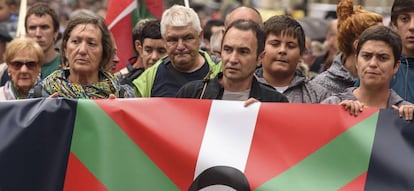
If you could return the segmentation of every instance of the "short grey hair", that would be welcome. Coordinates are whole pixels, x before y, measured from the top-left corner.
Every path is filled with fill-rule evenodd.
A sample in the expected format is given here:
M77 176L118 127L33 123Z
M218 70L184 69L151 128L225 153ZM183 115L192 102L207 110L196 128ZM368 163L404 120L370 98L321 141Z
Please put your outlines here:
M175 5L170 8L164 11L162 16L160 28L162 36L164 36L166 31L166 27L169 26L179 27L184 26L192 25L192 27L198 32L196 33L200 33L202 30L199 18L197 14L193 9L179 5Z

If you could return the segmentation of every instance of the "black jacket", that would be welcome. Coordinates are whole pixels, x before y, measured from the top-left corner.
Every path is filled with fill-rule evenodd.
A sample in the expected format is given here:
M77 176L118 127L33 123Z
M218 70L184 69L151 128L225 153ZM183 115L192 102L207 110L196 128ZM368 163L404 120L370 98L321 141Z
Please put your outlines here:
M222 73L219 73L217 77L213 79L192 81L184 85L178 92L176 97L183 98L213 99L217 99L221 100L223 95L224 90L223 86L219 83L219 79L222 77ZM252 83L251 89L249 97L254 98L262 102L288 102L288 99L282 94L278 92L271 87L267 85L258 82L254 76ZM205 85L207 86L201 98L201 94Z

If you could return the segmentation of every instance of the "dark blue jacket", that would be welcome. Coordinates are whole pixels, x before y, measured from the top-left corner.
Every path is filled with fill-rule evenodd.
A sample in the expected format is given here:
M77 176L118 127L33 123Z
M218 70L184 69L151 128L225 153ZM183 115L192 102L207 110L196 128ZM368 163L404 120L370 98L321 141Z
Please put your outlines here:
M401 64L395 76L391 81L390 87L401 97L405 100L409 102L414 103L414 57L408 57L402 56L400 57L401 61Z

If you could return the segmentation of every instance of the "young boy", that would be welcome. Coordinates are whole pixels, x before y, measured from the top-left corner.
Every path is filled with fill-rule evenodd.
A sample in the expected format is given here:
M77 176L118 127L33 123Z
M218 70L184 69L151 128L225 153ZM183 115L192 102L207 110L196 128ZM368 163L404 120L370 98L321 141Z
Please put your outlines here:
M414 22L414 0L395 0L392 7L391 14L391 26L398 30L401 37L403 46L402 47L401 64L397 73L391 82L391 88L405 100L414 103L414 83L412 83L414 80Z
M300 62L301 57L305 51L305 34L300 24L294 18L284 15L279 16L274 16L270 18L264 23L264 27L266 38L264 52L261 56L262 63L262 67L255 72L260 82L267 84L273 87L278 91L288 97L290 102L303 103L319 103L330 95L327 90L318 84L307 80L305 76L296 68Z

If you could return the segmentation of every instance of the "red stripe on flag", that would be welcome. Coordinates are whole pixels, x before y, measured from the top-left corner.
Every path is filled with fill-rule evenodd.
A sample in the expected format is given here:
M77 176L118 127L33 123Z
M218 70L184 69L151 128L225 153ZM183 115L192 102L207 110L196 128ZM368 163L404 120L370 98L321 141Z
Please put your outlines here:
M349 183L337 191L363 191L364 189L367 176L367 172L365 172Z
M118 71L126 66L128 59L133 56L132 35L132 28L134 24L132 22L131 13L127 14L116 23L113 23L117 17L119 17L122 12L126 11L129 5L136 0L111 0L108 5L108 10L105 19L107 26L112 25L114 26L110 30L114 37L117 45L118 51L118 56L120 60L116 67L116 71ZM136 6L134 10L136 12Z
M278 104L276 109L274 105L268 104L263 104L259 112L255 134L253 138L249 158L246 166L245 173L251 185L251 188L254 189L293 166L314 152L327 143L359 122L362 121L379 110L375 109L368 109L361 113L361 117L357 118L350 115L340 107L332 105L330 113L327 106L322 108L317 105L311 105L303 108L303 104L289 104ZM320 116L320 109L323 109L325 116ZM338 121L343 121L343 126L338 125ZM274 115L262 115L266 112ZM303 113L308 115L301 115Z
M146 5L146 6L150 13L156 17L156 18L161 19L163 11L163 1L146 0L143 0L143 1Z
M126 16L128 17L125 17L116 24L111 30L112 33L118 46L118 55L120 59L120 61L117 65L116 67L116 71L118 71L126 66L126 63L129 58L133 56L132 35L132 29L131 22L132 24L132 19L130 15Z
M174 102L167 98L145 98L137 100L129 100L127 99L113 102L106 100L94 100L118 125L159 167L181 190L187 190L193 179L197 160L211 105L211 100L174 99ZM185 109L176 110L177 106L185 107ZM162 116L159 118L154 118L154 116ZM119 112L125 113L122 116ZM117 113L117 115L111 115Z
M82 190L99 191L107 191L107 190L103 184L89 171L75 155L71 152L70 152L66 175L65 180L64 187L63 191L78 191Z
M110 0L108 4L108 10L105 17L106 23L108 25L114 21L116 17L118 17L121 13L121 12L125 10L128 6L129 5L135 1L136 0Z

